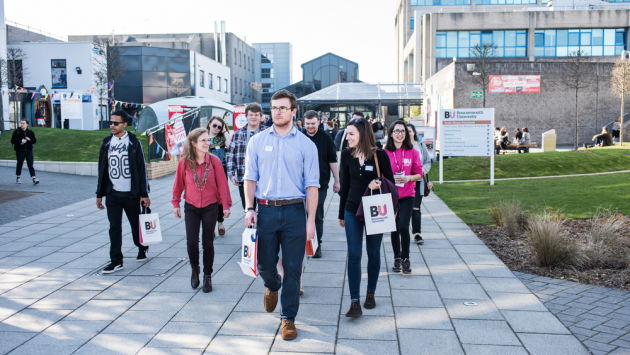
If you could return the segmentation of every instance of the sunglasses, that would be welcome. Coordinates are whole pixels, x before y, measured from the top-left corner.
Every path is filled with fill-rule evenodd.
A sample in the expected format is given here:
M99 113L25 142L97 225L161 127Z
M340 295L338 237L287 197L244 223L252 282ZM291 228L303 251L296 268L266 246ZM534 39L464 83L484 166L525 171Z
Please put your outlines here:
M111 127L111 125L118 126L119 124L123 124L125 122L112 121L110 121L108 122Z
M222 129L223 126L222 125L218 125L214 124L210 127L215 128Z
M361 123L365 123L365 119L361 118L354 118L349 122Z

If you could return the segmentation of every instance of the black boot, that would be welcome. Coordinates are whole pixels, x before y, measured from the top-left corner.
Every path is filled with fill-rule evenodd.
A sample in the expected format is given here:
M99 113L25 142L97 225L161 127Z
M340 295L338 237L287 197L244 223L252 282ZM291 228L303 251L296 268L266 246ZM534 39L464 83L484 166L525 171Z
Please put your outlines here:
M208 293L212 291L211 275L208 275L204 274L204 280L203 289L202 289L204 293Z
M321 258L322 256L321 249L321 245L319 245L316 251L313 256L313 258Z
M410 260L407 258L406 258L402 260L402 270L403 274L410 274L412 271L410 267Z
M401 258L395 258L394 261L394 266L392 267L392 271L396 272L400 272L401 270Z
M372 309L376 307L375 298L375 292L373 292L367 291L365 303L364 301L364 307L367 309Z
M200 272L200 268L198 265L197 267L192 269L191 282L191 286L194 290L195 289L199 286L200 282L199 277Z
M350 308L351 309L347 312L346 317L352 317L354 318L359 317L362 315L362 311L359 299L355 301L352 301Z

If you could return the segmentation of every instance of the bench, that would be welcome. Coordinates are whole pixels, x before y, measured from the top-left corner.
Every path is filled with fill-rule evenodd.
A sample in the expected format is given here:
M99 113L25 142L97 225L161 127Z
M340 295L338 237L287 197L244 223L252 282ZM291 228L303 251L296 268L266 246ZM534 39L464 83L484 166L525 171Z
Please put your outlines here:
M502 153L505 154L508 150L512 150L515 151L519 149L526 148L533 148L537 147L537 143L532 143L529 145L525 145L511 144L507 145L506 149L501 149Z

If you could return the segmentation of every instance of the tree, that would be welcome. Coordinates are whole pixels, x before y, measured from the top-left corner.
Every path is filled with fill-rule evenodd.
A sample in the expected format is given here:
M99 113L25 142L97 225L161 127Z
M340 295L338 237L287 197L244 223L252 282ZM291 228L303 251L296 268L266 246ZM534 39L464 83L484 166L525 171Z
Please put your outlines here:
M16 87L23 87L23 84L28 75L27 69L24 65L24 63L28 57L23 49L18 47L7 47L6 69L7 75L6 79L9 89L16 89ZM19 124L18 110L16 108L15 113L14 121L16 128ZM14 90L13 96L13 100L17 101L19 90Z
M582 51L576 51L569 53L569 61L564 67L563 74L561 78L561 82L572 91L575 90L575 149L577 152L579 141L579 90L587 87L591 78L589 75L588 68L586 64L588 61L585 57L585 53Z
M97 37L95 36L92 41L94 57L93 58L93 63L95 70L95 75L98 77L102 77L106 78L106 85L114 84L122 78L125 74L127 66L124 56L125 48L121 46L120 42L114 38ZM111 91L107 85L111 100L115 100L114 93L115 89L112 85Z
M623 130L624 114L625 96L630 93L630 62L626 58L617 60L613 68L611 75L611 88L614 93L621 98L621 114L620 137L619 141L621 146L623 145Z
M183 94L186 90L184 88L184 80L180 78L179 79L173 78L171 81L170 85L170 89L174 96L178 97Z
M107 97L108 89L107 73L104 71L96 70L94 74L95 82L95 86L99 97L99 101L100 121L103 122L104 120L102 102L103 104L103 99ZM105 107L108 107L107 103Z
M8 82L7 63L5 59L0 57L0 88L8 87ZM0 133L4 133L5 128L4 111L2 96L0 93Z
M256 82L251 82L250 85L254 92L255 98L254 98L256 102L258 102L259 94L262 94L262 83Z
M483 92L483 107L486 108L486 95L489 84L489 75L492 70L498 54L497 46L491 43L487 43L483 44L478 44L469 52L475 67L473 74L473 81L481 87Z

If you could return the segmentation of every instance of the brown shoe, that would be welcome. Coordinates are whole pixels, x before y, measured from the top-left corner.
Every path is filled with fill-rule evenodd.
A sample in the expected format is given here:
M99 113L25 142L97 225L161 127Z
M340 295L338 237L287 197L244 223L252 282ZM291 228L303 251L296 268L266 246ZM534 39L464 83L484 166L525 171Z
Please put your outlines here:
M226 231L224 227L218 229L220 237L221 236L225 235L225 233Z
M376 307L375 298L375 293L373 292L367 291L366 298L364 305L365 308L368 309L372 309Z
M264 297L264 306L266 311L269 312L274 312L276 308L278 300L278 291L272 292L268 289L267 290Z
M283 319L282 324L282 333L281 335L283 340L292 340L296 338L297 336L297 330L295 325L294 322L286 319Z
M350 308L351 309L347 312L346 317L352 317L354 318L359 317L362 315L362 311L359 299L355 301L352 301Z

